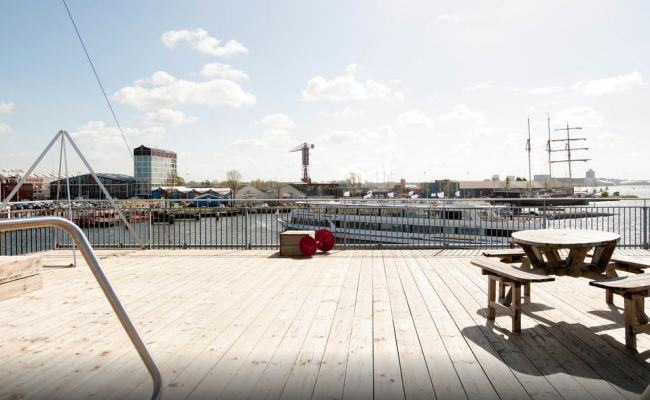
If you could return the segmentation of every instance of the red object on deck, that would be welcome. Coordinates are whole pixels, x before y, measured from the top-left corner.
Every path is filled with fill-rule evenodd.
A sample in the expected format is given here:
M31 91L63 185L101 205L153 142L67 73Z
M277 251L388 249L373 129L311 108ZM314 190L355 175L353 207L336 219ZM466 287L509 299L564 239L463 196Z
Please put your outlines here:
M320 229L322 230L317 231L315 235L315 241L316 239L318 249L324 252L329 251L334 248L335 243L335 239L333 235L329 230L325 229Z
M304 236L300 241L299 246L300 250L304 256L312 256L315 254L318 247L317 242L315 239L310 236Z

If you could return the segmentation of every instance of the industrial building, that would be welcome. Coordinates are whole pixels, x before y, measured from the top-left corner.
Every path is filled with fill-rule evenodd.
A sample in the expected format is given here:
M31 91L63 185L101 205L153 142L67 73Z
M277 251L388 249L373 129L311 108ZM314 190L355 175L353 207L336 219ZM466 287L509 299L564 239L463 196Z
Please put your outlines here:
M142 198L151 198L153 190L159 187L168 186L169 177L177 175L177 154L174 152L142 145L134 149L134 175L136 183L136 189L135 196Z
M192 199L210 194L215 196L218 198L230 198L231 190L227 188L190 188L183 186L176 186L174 187L166 186L155 188L152 193L152 197L155 199Z
M50 184L58 179L58 176L53 174L32 173L25 181L12 201L27 200L45 200L50 198ZM0 172L0 201L4 200L14 189L26 172L20 169L14 170L10 170L2 169Z
M105 195L91 173L71 177L67 180L63 179L52 182L49 187L51 199L56 199L58 194L59 198L66 199L68 196L67 188L70 187L70 197L73 199L81 198L86 199L106 199ZM135 179L130 176L119 174L110 174L96 173L97 176L110 195L115 199L126 199L134 197L135 189Z

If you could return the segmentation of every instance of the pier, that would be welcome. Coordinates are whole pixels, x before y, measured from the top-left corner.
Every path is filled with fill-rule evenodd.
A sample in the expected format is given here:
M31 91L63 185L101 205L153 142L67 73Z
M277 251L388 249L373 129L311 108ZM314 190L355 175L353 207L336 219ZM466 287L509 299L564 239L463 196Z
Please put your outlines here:
M511 333L509 316L498 316L494 322L486 319L487 278L469 262L481 250L371 250L335 251L310 258L279 258L277 251L177 250L172 251L98 250L101 262L163 373L165 399L243 399L418 398L459 399L467 398L522 399L542 397L560 399L636 399L650 382L650 334L638 335L638 353L625 348L623 301L617 295L612 306L606 304L603 290L590 286L585 278L557 277L556 281L532 287L532 296L523 299L522 333ZM81 256L77 268L61 268L71 263L71 250L43 252L43 289L3 301L0 312L3 360L0 364L0 393L2 398L93 398L140 399L151 396L150 378ZM650 251L618 250L619 254L650 259Z

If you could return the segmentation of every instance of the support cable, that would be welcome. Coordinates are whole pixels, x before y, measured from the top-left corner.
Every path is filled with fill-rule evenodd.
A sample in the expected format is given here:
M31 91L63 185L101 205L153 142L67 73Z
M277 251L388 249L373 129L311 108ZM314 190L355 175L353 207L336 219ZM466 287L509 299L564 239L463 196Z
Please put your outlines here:
M137 174L142 181L142 175L135 161L134 156L131 152L131 150L123 132L120 124L109 100L94 66L83 41L77 28L73 18L65 0L62 0L65 7L75 30L85 53L101 90L110 110L113 117L115 121L129 153L134 163ZM136 186L137 184L137 178L136 180Z

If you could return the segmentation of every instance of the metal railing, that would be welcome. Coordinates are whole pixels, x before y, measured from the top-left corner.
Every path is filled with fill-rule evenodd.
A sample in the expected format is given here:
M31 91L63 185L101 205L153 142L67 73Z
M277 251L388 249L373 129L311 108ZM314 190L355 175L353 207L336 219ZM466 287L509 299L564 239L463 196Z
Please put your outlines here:
M110 282L85 235L80 228L68 220L58 217L32 217L28 218L19 218L0 220L0 232L5 233L9 231L32 229L40 229L46 227L57 228L65 231L77 245L101 288L149 372L153 381L153 389L152 400L159 400L162 396L162 375L154 360Z
M330 229L335 233L338 249L363 248L394 248L403 249L426 248L499 248L515 246L509 237L514 230L568 228L601 230L617 233L622 237L618 247L648 249L650 226L649 216L650 202L645 199L598 203L582 206L550 206L528 207L501 205L476 207L470 202L459 200L404 200L384 201L356 199L337 204L318 200L307 200L285 205L260 206L261 200L239 201L231 207L176 207L179 201L152 201L121 205L121 210L147 249L278 249L280 232L287 229ZM59 208L57 215L75 221L94 248L140 248L138 243L113 210L104 205L93 207L74 207L70 216L68 210ZM47 228L0 234L0 255L21 254L48 249L72 247L72 240L66 233ZM0 218L20 218L29 213L47 213L52 211L32 210L0 214Z

